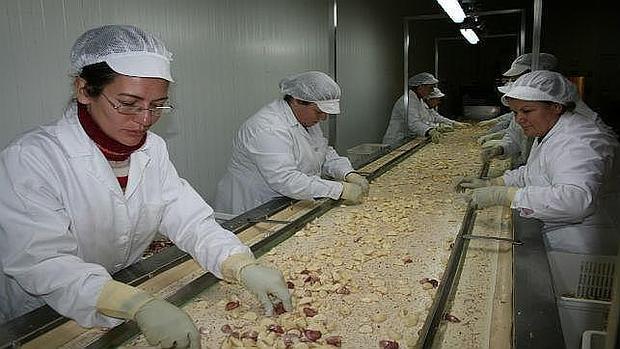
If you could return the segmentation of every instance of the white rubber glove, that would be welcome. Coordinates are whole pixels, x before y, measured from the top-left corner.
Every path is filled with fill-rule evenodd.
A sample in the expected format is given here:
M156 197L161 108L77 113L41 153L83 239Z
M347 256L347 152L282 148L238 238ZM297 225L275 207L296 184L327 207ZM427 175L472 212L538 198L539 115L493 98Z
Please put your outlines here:
M356 205L362 203L363 197L363 188L359 185L354 183L342 182L343 186L343 190L340 197L343 200L344 204L351 205Z
M474 176L469 176L458 179L454 189L459 192L463 192L467 189L473 189L491 186L499 186L504 185L503 177L496 177L491 179L487 178L481 178Z
M488 186L490 187L475 188L469 195L471 202L477 209L481 209L494 206L502 206L511 207L512 202L518 188L514 187L500 186Z
M155 298L140 289L112 280L106 283L97 301L96 307L99 312L110 317L135 320L150 345L165 348L186 348L195 349L201 347L200 335L189 315L175 306L163 300Z
M444 123L440 123L437 127L438 131L442 133L453 132L454 130L454 129L451 125Z
M483 126L490 126L494 125L498 122L497 118L492 118L494 119L490 119L482 121L479 122L478 125Z
M369 183L364 176L354 172L351 172L345 176L345 181L349 183L353 183L358 185L362 188L363 196L367 196L369 192Z
M432 143L439 143L439 142L441 138L441 133L435 128L428 130L428 136L431 140Z
M272 316L275 305L281 303L286 311L292 311L292 303L290 294L286 283L281 272L275 269L268 267L259 265L252 255L242 253L229 256L221 265L221 271L225 280L233 282L238 282L255 295L262 305L267 316Z
M501 140L490 140L483 144L481 151L481 158L484 163L492 159L503 155L504 151L502 144L503 144Z

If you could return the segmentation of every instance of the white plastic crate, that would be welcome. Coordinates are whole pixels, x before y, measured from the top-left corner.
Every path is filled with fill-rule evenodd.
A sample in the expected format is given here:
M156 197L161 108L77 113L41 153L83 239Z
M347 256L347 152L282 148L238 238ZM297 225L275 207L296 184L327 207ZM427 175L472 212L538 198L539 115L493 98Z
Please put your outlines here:
M347 155L354 167L356 167L361 164L364 164L376 156L383 153L388 149L389 145L385 144L373 143L363 143L358 145L347 150Z
M582 342L582 336L585 331L592 330L605 331L608 313L610 309L615 260L615 256L585 255L552 251L548 253L551 270L554 277L553 281L564 338L567 349L579 349Z

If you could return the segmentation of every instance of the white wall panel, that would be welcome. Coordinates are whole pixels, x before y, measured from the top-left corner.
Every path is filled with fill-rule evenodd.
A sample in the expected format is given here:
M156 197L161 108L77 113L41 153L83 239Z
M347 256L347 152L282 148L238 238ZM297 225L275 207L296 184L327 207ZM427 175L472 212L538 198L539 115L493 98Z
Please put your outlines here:
M3 0L0 15L0 103L2 107L0 135L0 148L6 146L11 139L30 128L58 117L71 96L71 81L68 75L70 47L76 38L88 28L110 23L137 25L160 36L174 54L173 75L177 82L172 89L172 96L179 109L169 120L164 120L154 128L159 134L173 135L169 139L171 155L181 175L185 177L209 200L213 199L217 181L223 173L229 156L231 140L238 126L251 114L272 99L278 97L277 83L284 75L310 69L329 71L329 0L220 0L216 1L110 0L103 1L89 0L40 1L30 0Z
M58 118L71 96L71 80L69 76L69 51L74 40L87 29L104 24L131 24L139 26L160 36L174 54L173 75L176 81L170 93L178 109L171 117L162 119L154 128L157 133L167 137L172 159L181 175L189 180L209 201L213 200L217 182L224 172L229 156L232 139L238 127L246 118L272 99L279 97L277 83L284 75L306 70L320 70L332 73L333 44L330 40L332 1L328 0L78 0L3 0L0 6L0 102L1 108L0 148L4 147L19 134L38 125ZM342 105L344 112L338 119L338 148L342 154L352 145L380 140L394 99L400 87L400 70L402 59L400 51L400 21L393 8L388 9L378 1L340 0L339 5L338 52L338 79L343 89Z
M361 143L381 142L384 133L388 123L393 104L402 93L402 68L403 64L402 41L402 21L399 7L394 2L343 0L338 0L337 57L337 78L343 90L342 105L343 112L337 119L337 148L341 154L346 154L346 149Z

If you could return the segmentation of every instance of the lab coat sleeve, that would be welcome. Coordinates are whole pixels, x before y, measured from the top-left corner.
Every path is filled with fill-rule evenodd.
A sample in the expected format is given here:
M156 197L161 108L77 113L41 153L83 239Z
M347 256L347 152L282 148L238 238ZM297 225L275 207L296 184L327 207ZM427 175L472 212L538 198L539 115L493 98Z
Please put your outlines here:
M323 174L333 178L337 180L344 180L344 177L349 173L353 171L353 168L348 158L340 156L330 145L327 149L325 162L324 163L322 169Z
M284 196L302 200L309 200L319 197L328 197L334 199L339 199L343 188L341 183L324 179L316 175L308 175L300 171L291 152L293 148L293 141L290 135L286 130L278 128L270 128L252 135L248 140L247 149L248 155L257 166L261 175L273 190Z
M105 316L96 312L96 303L103 285L112 278L103 266L85 261L78 257L78 243L69 230L71 221L63 203L63 198L59 190L62 186L62 180L47 159L46 151L53 151L43 147L14 145L5 150L0 157L0 254L4 273L15 280L28 293L41 298L51 307L62 315L73 319L82 326L87 327L97 326L113 327L122 321Z
M240 253L251 254L250 249L238 239L236 235L220 226L215 220L213 210L185 179L180 178L170 159L163 141L159 144L160 148L159 153L164 155L160 158L159 166L162 170L163 185L163 192L165 208L160 225L160 232L168 237L179 248L188 253L204 268L219 278L222 278L220 267L221 263L230 255Z
M455 121L446 117L442 116L440 113L433 109L429 109L429 115L430 113L432 119L431 120L436 123L442 123L450 125L450 126L454 125Z
M579 223L586 217L594 212L597 196L602 186L608 160L581 142L570 141L564 144L562 151L545 154L546 173L539 173L535 175L548 176L551 181L551 186L526 186L518 190L513 201L512 208L519 209L523 216L541 219L546 222L558 222Z
M426 113L425 107L421 103L418 99L410 98L409 103L410 103L409 108L408 122L409 132L414 136L423 137L427 134L425 133L432 128L429 124L424 122L422 119L422 113Z
M503 179L506 186L512 186L521 188L526 185L525 178L526 173L527 169L527 165L523 165L513 170L506 171L503 176Z

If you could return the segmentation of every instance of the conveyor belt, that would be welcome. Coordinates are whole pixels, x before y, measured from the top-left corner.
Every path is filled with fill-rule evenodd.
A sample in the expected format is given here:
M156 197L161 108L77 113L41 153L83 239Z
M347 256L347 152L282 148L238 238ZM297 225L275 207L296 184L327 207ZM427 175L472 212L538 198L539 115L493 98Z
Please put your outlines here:
M7 348L18 347L46 333L70 320L61 316L46 305L0 326L0 348ZM161 252L152 256L113 275L114 279L133 285L137 285L153 277L190 259L189 255L173 246ZM323 198L315 208L263 240L252 246L254 253L259 256L271 247L288 238L303 225L332 208L338 202ZM296 200L285 198L279 198L221 224L223 227L232 231L236 234L254 225L262 218L267 217L294 204ZM429 143L429 140L417 141L406 140L388 154L382 155L369 160L370 163L382 157L390 159L367 175L369 182L395 166ZM101 348L119 345L137 334L138 330L135 324L128 322L111 330L95 342L91 344L88 348ZM219 280L211 274L207 273L185 286L167 300L176 305L182 304Z

